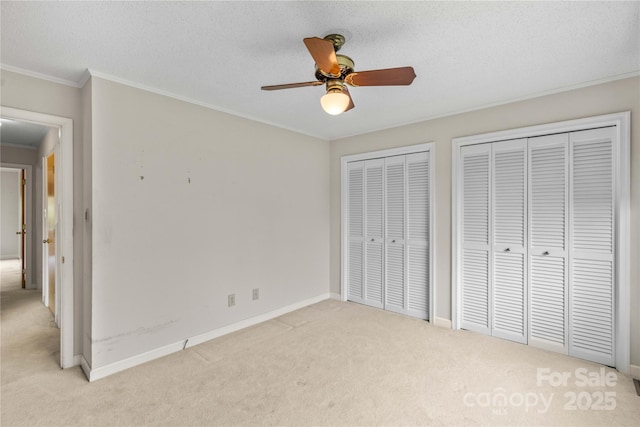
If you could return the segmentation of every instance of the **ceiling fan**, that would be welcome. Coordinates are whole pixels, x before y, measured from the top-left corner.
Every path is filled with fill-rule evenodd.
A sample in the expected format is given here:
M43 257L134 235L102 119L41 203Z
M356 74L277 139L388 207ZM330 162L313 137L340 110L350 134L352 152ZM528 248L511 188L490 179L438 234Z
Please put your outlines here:
M326 93L321 99L322 108L329 114L338 115L355 107L346 86L375 86L410 85L416 76L413 67L404 67L383 69L358 72L354 71L354 61L345 55L335 53L345 44L345 37L339 34L330 34L323 38L314 37L302 39L305 45L316 63L315 81L267 86L262 86L261 89L266 91L312 86L326 85Z

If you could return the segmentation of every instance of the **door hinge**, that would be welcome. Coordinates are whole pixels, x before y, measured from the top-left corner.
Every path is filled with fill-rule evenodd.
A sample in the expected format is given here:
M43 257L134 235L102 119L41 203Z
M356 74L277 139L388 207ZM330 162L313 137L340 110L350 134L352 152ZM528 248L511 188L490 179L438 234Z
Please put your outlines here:
M61 263L64 264L65 262L65 258L63 255L61 258Z
M26 269L23 269L22 272L23 275L26 275Z
M23 178L22 183L23 186L26 185L26 179L24 179Z

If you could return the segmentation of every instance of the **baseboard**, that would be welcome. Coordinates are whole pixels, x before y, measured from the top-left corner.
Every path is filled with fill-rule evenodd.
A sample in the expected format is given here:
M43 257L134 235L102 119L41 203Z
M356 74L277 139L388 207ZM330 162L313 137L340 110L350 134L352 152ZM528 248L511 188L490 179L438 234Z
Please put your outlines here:
M630 364L629 367L629 373L631 377L638 379L640 379L640 366Z
M335 300L342 301L342 295L338 293L330 293L330 298Z
M72 364L66 368L76 367L75 366L81 365L83 357L82 355L75 355L72 360Z
M90 370L89 381L92 382L116 373L133 367L168 355L184 349L185 340L171 344L116 362L112 363L108 365Z
M272 319L307 306L331 298L330 294L327 293L292 304L279 309L238 322L201 334L119 361L99 368L91 369L86 360L82 357L83 362L81 365L90 382L106 377L113 374L133 367L168 355L222 336Z
M434 316L432 323L435 326L451 329L452 328L452 324L451 320Z
M189 348L194 346L219 337L272 319L282 315L330 298L330 294L324 294L319 296L301 301L285 307L260 315L211 331L192 337L185 341L180 342L185 348Z
M83 355L79 355L81 356L75 356L80 358L80 364L81 368L85 375L87 379L87 380L91 381L91 368L88 362Z

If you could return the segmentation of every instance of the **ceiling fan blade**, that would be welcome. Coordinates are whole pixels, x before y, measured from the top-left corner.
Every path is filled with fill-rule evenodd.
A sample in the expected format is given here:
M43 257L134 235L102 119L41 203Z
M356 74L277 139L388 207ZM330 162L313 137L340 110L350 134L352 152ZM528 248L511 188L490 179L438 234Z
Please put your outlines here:
M376 86L399 85L410 85L416 77L413 67L402 67L398 68L394 68L356 72L351 73L345 77L345 82L353 86Z
M331 41L315 37L310 38L304 38L303 41L310 53L319 69L329 74L337 76L340 74L340 67L337 60L333 44Z
M294 83L277 85L266 86L262 86L260 90L264 90L268 91L285 89L302 87L311 86L316 86L324 84L322 81L313 81L309 82Z
M353 102L352 98L348 90L346 84L343 88L343 93L344 93L349 96L349 103L345 111L343 112L346 112L354 108L355 106Z

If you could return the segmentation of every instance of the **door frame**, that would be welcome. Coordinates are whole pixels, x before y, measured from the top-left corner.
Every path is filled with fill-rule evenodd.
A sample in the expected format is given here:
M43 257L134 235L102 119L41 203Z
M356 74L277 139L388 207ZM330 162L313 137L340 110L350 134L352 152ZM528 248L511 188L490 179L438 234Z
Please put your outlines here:
M459 279L461 275L461 267L462 231L461 199L459 174L460 150L463 146L577 131L602 127L615 126L618 145L615 150L615 171L616 191L615 200L616 210L615 251L616 303L615 338L616 368L621 372L628 374L630 367L630 208L630 111L610 114L494 132L456 138L452 138L452 188L452 215L451 219L452 229L452 329L460 329L461 319L461 295Z
M59 163L58 176L60 200L59 224L60 234L58 239L60 251L56 255L60 280L58 286L60 318L60 362L62 369L77 365L74 360L74 262L73 227L73 119L4 106L0 107L0 115L4 118L34 123L51 127L59 127Z
M437 320L435 300L436 296L435 283L435 259L434 250L436 235L435 237L434 216L435 212L434 205L435 196L434 169L434 159L435 151L433 141L420 144L342 156L341 161L341 264L341 301L347 301L348 294L347 290L348 270L348 263L346 257L348 245L348 214L347 210L348 202L348 163L356 161L426 152L430 152L429 185L429 240L428 244L429 250L429 315L427 320L432 323Z
M16 163L1 162L0 167L7 168L25 170L26 187L25 196L25 220L27 235L24 240L25 262L27 266L26 271L26 289L35 289L37 288L36 284L32 281L33 265L33 255L32 246L35 233L33 226L33 216L32 218L33 202L32 194L33 188L32 184L33 174L32 165Z

